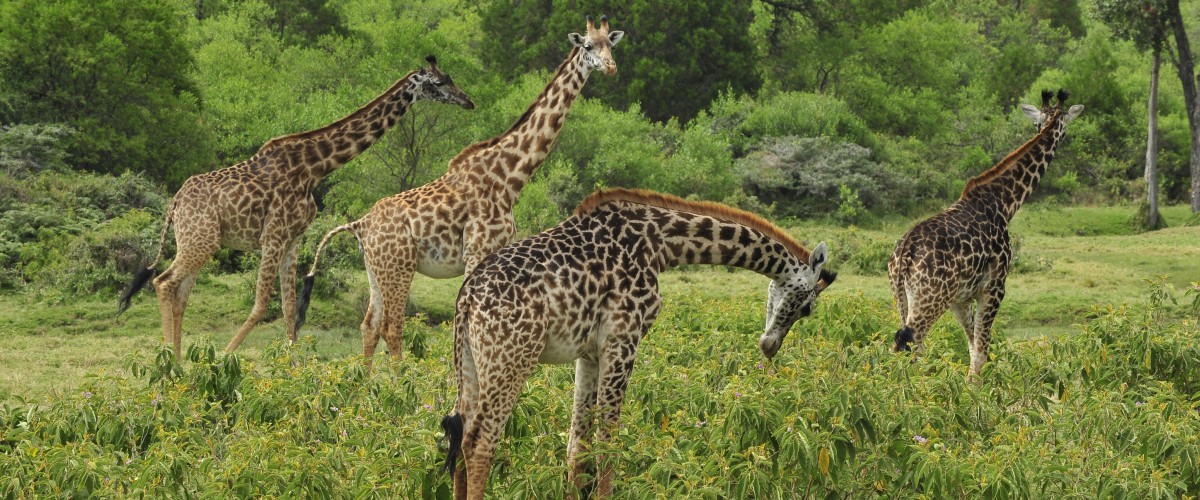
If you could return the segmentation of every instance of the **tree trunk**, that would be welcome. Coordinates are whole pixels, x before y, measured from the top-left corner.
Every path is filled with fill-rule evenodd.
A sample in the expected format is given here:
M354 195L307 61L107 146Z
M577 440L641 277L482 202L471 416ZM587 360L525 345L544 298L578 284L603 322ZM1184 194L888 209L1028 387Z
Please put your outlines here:
M1148 206L1146 225L1148 229L1152 230L1158 227L1159 212L1158 207L1158 189L1159 185L1157 167L1158 136L1157 131L1157 100L1161 52L1157 44L1152 51L1152 61L1148 111L1148 135L1146 156L1145 175L1148 191Z
M1197 77L1186 30L1179 5L1179 0L1167 0L1167 15L1177 49L1176 57L1174 61L1183 89L1191 137L1190 171L1191 175L1191 208L1193 213L1200 212L1200 96L1197 92Z

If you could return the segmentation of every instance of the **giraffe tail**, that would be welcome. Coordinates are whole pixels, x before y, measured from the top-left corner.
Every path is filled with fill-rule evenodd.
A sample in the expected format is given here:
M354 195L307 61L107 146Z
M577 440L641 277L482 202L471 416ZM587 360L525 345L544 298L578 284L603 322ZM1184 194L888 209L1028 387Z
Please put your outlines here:
M453 477L456 460L461 451L463 436L463 419L460 413L455 412L444 417L441 424L449 443L447 454L447 458L444 469Z
M315 282L315 275L321 253L332 237L340 232L357 229L357 221L341 225L333 229L324 235L314 253L313 262L308 273L305 277L298 295L296 312L295 329L297 333L304 324L306 320L307 312L311 300L311 296Z
M914 341L914 331L909 327L903 326L895 333L893 350L894 352L911 351L911 345Z
M157 263L161 261L167 241L168 232L173 222L173 213L175 204L174 199L168 206L160 234L160 240L156 256L147 267L141 269L136 272L133 279L130 284L120 297L118 304L117 317L129 308L131 304L132 297L138 292L157 274L156 267Z

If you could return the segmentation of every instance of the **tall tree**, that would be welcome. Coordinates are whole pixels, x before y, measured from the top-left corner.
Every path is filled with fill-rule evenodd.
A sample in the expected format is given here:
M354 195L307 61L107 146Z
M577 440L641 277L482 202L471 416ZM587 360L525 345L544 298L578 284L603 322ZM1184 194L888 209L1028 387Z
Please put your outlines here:
M199 101L190 74L193 62L183 38L183 18L173 2L162 0L130 2L119 0L64 0L47 3L39 0L10 0L0 3L0 87L0 95L6 96L9 104L0 108L0 123L66 123L78 132L66 140L73 167L102 172L144 171L160 179L181 179L212 165L212 136L198 121Z
M1145 226L1150 229L1159 228L1160 216L1158 208L1159 188L1159 179L1157 163L1158 155L1158 114L1157 110L1159 75L1162 51L1166 40L1169 22L1166 0L1098 0L1094 6L1102 21L1110 27L1116 35L1131 41L1141 50L1149 49L1151 53L1151 68L1148 104L1148 128L1145 171L1144 177L1147 183L1147 198L1148 208L1146 212Z
M1174 38L1176 50L1172 55L1174 65L1182 84L1191 135L1190 171L1191 175L1191 208L1193 213L1200 213L1200 95L1197 91L1197 80L1200 76L1196 74L1194 61L1186 29L1178 0L1164 0L1167 18Z

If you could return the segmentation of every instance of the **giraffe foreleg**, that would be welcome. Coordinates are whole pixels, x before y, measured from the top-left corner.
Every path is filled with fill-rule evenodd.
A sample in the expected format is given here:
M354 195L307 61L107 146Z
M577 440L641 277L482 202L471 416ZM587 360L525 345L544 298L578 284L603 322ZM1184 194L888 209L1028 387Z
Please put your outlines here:
M599 365L597 361L578 358L576 362L574 401L567 453L568 481L573 483L576 489L583 491L590 481L585 479L588 474L588 463L580 457L589 453L592 434L596 415L597 393L599 378Z
M636 332L623 335L610 335L602 355L598 382L597 401L599 416L599 424L596 434L596 442L608 443L619 429L619 418L629 379L634 367L637 347L640 336ZM614 470L614 457L607 453L595 455L597 473L594 498L603 498L611 496L613 488Z
M273 283L278 275L283 255L283 245L264 245L256 285L255 303L250 314L226 348L226 352L232 352L236 350L248 334L262 319L267 314Z

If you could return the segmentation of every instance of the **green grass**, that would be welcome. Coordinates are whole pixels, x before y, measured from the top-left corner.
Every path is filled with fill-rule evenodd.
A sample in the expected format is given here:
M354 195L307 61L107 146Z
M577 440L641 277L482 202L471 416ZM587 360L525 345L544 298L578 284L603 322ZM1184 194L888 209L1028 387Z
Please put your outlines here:
M1008 280L1008 293L997 320L998 335L1018 340L1076 332L1077 326L1095 316L1095 310L1111 304L1145 304L1145 280L1166 274L1177 289L1187 288L1189 280L1200 280L1200 227L1177 227L1135 235L1122 222L1133 210L1125 207L1058 208L1033 205L1022 210L1014 222L1013 237L1019 242L1018 263ZM36 399L74 386L88 373L124 374L130 357L143 359L156 352L162 340L156 300L150 292L137 295L129 312L114 318L115 297L98 297L59 304L38 303L28 295L0 295L0 400L18 396ZM839 279L822 300L827 303L858 294L888 310L897 325L887 278L876 261L885 261L895 240L915 221L893 219L871 230L803 223L792 232L806 244L829 241L834 257L830 265L840 272ZM205 273L194 290L184 322L184 346L208 338L223 346L248 314L252 301L253 273L226 275ZM363 270L333 270L349 287L333 300L316 300L302 335L311 337L322 360L361 355L360 323L367 299ZM681 298L695 295L714 301L749 295L760 301L767 282L755 273L711 267L697 267L665 273L661 285L667 309ZM462 279L438 280L417 276L411 300L418 314L407 321L406 342L449 343L449 333L443 324L453 316L453 302ZM276 300L271 318L252 332L238 352L252 360L285 335ZM965 341L949 314L937 326L954 346ZM854 247L853 261L870 254L865 266L837 261L845 247ZM1188 207L1165 207L1164 216L1171 220L1184 218ZM890 331L872 332L886 338ZM873 273L857 269L874 266Z

